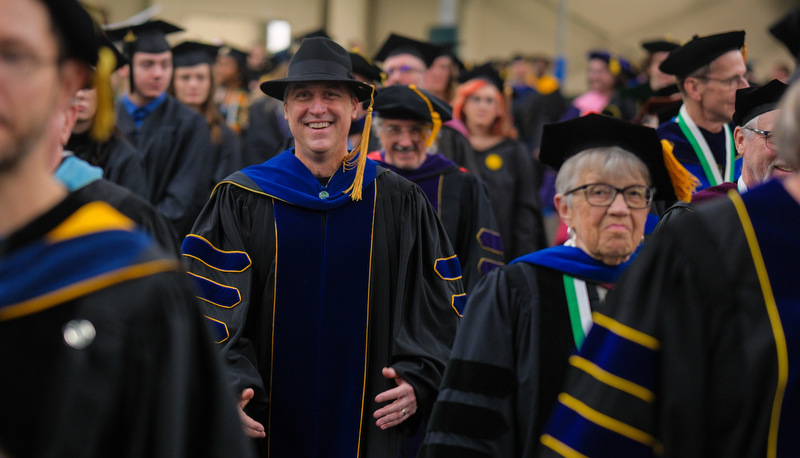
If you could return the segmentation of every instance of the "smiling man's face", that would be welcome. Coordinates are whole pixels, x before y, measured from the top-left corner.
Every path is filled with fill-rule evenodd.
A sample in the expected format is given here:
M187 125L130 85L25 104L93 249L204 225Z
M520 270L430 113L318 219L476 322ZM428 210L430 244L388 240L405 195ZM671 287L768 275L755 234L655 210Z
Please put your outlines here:
M356 118L358 101L353 95L347 85L340 83L310 82L308 83L294 83L289 86L284 102L285 116L295 140L295 154L309 156L326 154L331 152L347 154L347 138L351 122Z

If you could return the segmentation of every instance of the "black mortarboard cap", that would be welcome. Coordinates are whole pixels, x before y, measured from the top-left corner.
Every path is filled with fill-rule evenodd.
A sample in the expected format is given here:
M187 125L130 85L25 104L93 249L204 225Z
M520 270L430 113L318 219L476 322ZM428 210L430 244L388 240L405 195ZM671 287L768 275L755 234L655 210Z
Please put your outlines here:
M354 73L362 75L370 81L379 83L383 82L384 74L380 67L375 64L357 48L353 48L349 53L351 60L353 72Z
M785 83L774 79L765 85L740 89L736 91L735 110L733 117L734 123L739 126L743 126L756 117L766 112L775 110L787 87Z
M670 52L680 47L680 44L669 40L663 39L657 39L644 42L641 45L648 53L653 54L657 52Z
M162 20L149 20L141 24L133 25L128 25L117 28L110 28L106 29L106 33L112 41L121 41L129 50L128 54L131 56L136 52L140 52L156 54L165 52L171 49L166 39L166 35L171 33L184 31L183 29L175 25Z
M428 68L432 63L442 52L441 47L428 42L424 42L392 33L383 44L379 50L375 55L374 60L383 62L390 57L401 54L410 54L420 58Z
M107 140L114 126L114 118L112 100L113 96L110 85L110 74L114 69L111 60L118 52L95 24L88 12L76 0L44 0L43 2L49 13L51 21L63 40L64 57L81 61L94 68L94 85L98 89L97 110L91 130L91 134L94 139L103 142ZM101 50L108 46L111 50Z
M296 43L302 43L303 40L307 38L318 38L322 37L323 38L332 39L327 33L325 29L319 29L301 34L295 37L293 41Z
M217 55L220 56L228 56L232 58L236 61L240 68L246 68L247 60L248 53L239 49L226 45L224 45L219 48Z
M75 0L44 0L44 3L50 14L52 22L59 31L65 42L66 58L73 58L85 62L91 66L96 65L98 58L98 49L100 45L94 24L88 12Z
M292 56L291 49L287 47L287 49L279 51L271 55L266 61L266 65L264 71L266 73L274 71L278 67L285 63L289 62Z
M269 59L274 68L275 67L291 60L292 56L291 50L287 48L287 49L279 51L273 54Z
M185 41L172 48L173 62L173 67L188 67L203 64L213 65L216 57L219 46L205 43L190 41Z
M800 5L791 10L788 14L769 27L770 33L777 39L784 44L791 54L797 59L800 54Z
M487 62L461 74L458 78L458 82L462 84L470 80L477 79L483 79L489 82L499 90L502 95L504 92L504 81L491 62Z
M284 78L266 81L260 84L260 88L265 94L280 100L284 100L285 91L290 83L301 82L336 82L348 84L353 88L359 101L369 100L373 87L354 79L352 69L352 64L348 52L334 41L323 37L305 39L289 63L287 76Z
M457 43L444 43L439 45L441 49L440 55L436 57L445 56L450 57L455 64L457 68L457 74L459 75L466 72L466 67L462 60L458 56L455 50Z
M417 88L431 103L431 107L416 91L408 86L402 85L395 85L380 89L374 100L373 108L383 119L403 119L424 121L430 124L433 120L430 107L438 114L443 123L452 119L452 109L448 104L427 91Z
M668 57L660 64L659 69L666 74L674 75L679 78L684 78L696 70L710 63L717 58L730 51L741 49L744 45L745 31L733 31L719 34L701 37L697 36L682 46L672 51Z
M621 75L626 78L632 78L634 74L633 68L628 60L619 55L611 53L605 50L593 50L588 53L588 60L598 59L607 63L612 74L616 76Z
M558 170L568 158L588 149L602 147L619 147L635 155L645 163L648 168L652 184L657 188L656 199L671 202L678 200L664 160L662 145L655 129L614 118L596 114L589 114L585 116L566 121L544 125L539 158L541 162Z

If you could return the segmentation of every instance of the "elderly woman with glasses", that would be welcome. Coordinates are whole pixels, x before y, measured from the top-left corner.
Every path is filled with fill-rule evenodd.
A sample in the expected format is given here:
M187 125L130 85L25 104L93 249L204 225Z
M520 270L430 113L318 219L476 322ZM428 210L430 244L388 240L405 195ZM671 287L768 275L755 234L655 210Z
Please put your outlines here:
M644 237L649 211L655 195L661 199L674 200L677 195L665 162L670 159L670 168L676 171L669 149L665 155L654 129L599 115L588 116L545 126L541 154L542 161L558 169L556 204L559 214L570 229L571 237L567 244L534 252L488 274L470 294L445 374L442 388L432 413L422 456L534 456L543 426L555 402L570 363L570 355L580 347L592 323L592 311L602 310L605 296L629 265ZM678 193L685 198L692 192L685 189Z

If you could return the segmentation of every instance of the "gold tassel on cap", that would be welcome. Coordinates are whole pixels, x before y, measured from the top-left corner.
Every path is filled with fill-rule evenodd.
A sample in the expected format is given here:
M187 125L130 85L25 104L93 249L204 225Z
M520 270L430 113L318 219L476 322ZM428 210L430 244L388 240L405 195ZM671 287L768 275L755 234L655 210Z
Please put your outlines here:
M692 194L697 187L702 183L692 174L677 160L673 154L673 145L667 140L661 140L663 160L671 181L673 185L674 191L678 199L685 202L690 202Z
M111 74L114 70L116 65L116 58L113 52L106 47L101 47L98 52L98 61L94 77L94 83L97 93L97 109L90 132L93 139L100 142L104 142L108 140L115 125L115 116L113 104L113 92L111 86Z
M423 99L426 103L430 112L431 117L433 126L430 136L426 139L425 143L427 148L431 148L431 147L437 136L442 124L441 117L439 113L435 111L431 102L414 84L407 86Z
M344 158L343 165L344 169L349 170L356 166L356 175L352 184L344 192L351 192L351 201L362 201L363 176L367 158L369 146L369 138L371 126L375 89L374 85L369 85L372 88L370 96L370 103L367 109L367 113L363 130L359 142L353 150ZM357 162L354 166L353 161L357 156Z

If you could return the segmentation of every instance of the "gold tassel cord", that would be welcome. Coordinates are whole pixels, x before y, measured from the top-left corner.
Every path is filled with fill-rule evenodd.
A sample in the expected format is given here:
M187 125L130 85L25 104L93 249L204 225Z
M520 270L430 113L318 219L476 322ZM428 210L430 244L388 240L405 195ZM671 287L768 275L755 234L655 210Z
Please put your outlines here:
M375 91L375 85L369 85L371 88L370 103L367 109L367 113L364 126L360 140L354 149L344 159L343 166L346 171L354 167L353 161L357 159L356 168L356 174L353 183L344 192L351 192L351 201L362 201L363 178L369 147L369 138L372 120L373 107Z
M433 127L429 136L425 140L426 147L430 148L435 140L441 127L442 123L440 114L434 110L432 103L429 98L424 95L414 84L407 86L423 99L426 103L430 112Z
M113 52L106 47L101 47L98 52L98 61L94 77L94 83L97 93L97 109L90 132L93 139L100 142L104 142L108 140L115 125L115 116L113 104L113 92L111 86L111 75L115 68L116 64L116 58Z
M679 200L690 203L692 194L697 187L701 184L699 180L684 167L675 157L673 153L673 145L667 140L661 140L663 160L669 175L676 195Z

